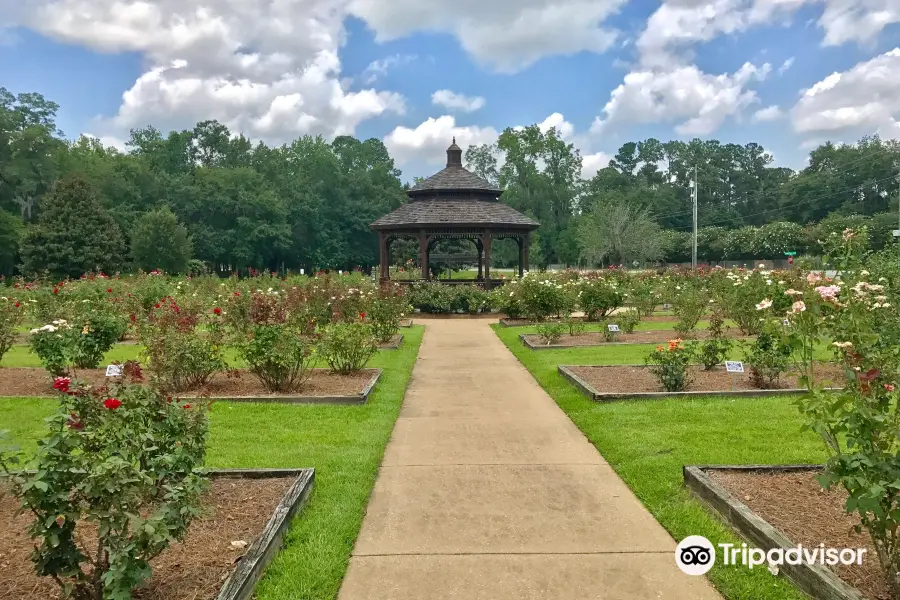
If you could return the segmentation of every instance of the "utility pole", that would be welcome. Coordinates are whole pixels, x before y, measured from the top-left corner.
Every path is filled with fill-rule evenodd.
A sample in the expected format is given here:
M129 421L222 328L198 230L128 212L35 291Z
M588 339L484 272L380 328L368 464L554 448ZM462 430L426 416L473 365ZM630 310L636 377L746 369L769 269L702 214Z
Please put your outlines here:
M691 187L692 187L693 224L692 249L692 269L697 270L697 240L698 218L698 192L697 169L695 165L694 170L694 175Z
M898 229L893 231L893 236L898 239L898 246L900 246L900 161L894 161L894 165L898 170L898 174L896 180L898 184Z

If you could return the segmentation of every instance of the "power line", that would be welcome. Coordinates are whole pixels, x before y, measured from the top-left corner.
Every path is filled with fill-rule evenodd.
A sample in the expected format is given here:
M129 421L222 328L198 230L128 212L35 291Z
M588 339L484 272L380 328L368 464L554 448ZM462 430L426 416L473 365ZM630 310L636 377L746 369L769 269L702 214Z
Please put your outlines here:
M833 172L834 175L846 173L849 169L847 167L872 158L871 156L865 156L841 165L839 170ZM754 200L766 194L766 190L758 190L749 193L740 199L744 202ZM660 220L678 216L689 215L693 213L693 207L692 209L664 215L657 216L656 219ZM887 148L875 151L881 153L893 153L895 150Z
M849 191L858 190L861 186L852 186L828 195L808 199L766 210L746 215L741 215L742 218L757 216L774 212L829 198L841 195ZM729 218L707 224L706 226L713 226L717 224L727 223L732 220ZM875 184L896 178L895 174L870 183ZM669 230L685 230L689 227L681 227L679 228L666 228Z

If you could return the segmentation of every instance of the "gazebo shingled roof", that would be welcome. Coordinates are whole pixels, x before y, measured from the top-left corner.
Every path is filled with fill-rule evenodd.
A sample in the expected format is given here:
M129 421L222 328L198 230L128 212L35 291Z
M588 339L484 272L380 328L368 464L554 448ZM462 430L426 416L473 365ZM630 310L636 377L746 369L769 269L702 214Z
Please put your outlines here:
M530 234L540 224L498 200L504 190L466 169L462 166L462 151L454 139L452 145L447 149L447 167L432 176L421 181L407 191L409 201L397 209L373 222L370 227L379 233L380 248L381 280L388 280L389 246L394 239L413 236L418 238L420 247L420 262L424 279L430 279L428 261L431 248L440 238L472 239L478 249L479 263L479 280L482 280L482 257L484 261L484 280L490 285L490 252L493 239L513 238L519 246L519 266L520 276L527 269Z

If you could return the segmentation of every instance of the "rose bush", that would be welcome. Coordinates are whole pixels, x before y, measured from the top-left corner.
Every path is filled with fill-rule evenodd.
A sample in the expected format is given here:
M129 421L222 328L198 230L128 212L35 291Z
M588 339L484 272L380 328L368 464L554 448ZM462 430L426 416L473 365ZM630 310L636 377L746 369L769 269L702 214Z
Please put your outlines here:
M683 391L690 385L689 366L694 356L692 347L684 345L681 339L673 339L668 342L667 346L658 345L645 359L651 371L657 379L665 392L678 392Z
M83 600L123 600L132 598L132 590L151 576L150 561L174 541L182 540L193 518L200 513L199 499L206 482L200 470L205 454L208 425L205 405L191 407L140 384L140 372L136 365L125 365L126 378L106 388L90 388L63 377L54 381L60 405L48 421L50 430L40 442L33 460L23 463L34 471L18 470L23 464L21 455L9 447L0 448L0 465L24 511L34 516L28 531L36 543L31 557L38 575L52 578L59 585L63 596ZM89 548L84 544L86 527L96 540Z

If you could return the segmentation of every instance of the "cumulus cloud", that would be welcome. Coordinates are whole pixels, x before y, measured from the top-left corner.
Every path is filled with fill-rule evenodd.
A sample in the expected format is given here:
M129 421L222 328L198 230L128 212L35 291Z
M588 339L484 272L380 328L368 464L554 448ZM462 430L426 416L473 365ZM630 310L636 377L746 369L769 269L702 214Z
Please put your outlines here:
M379 41L396 39L418 31L438 31L453 34L466 51L480 63L500 71L511 72L523 69L545 56L574 54L581 51L604 52L614 44L618 34L614 29L604 26L604 22L626 4L627 0L459 0L452 2L441 0L350 0L349 11L363 20L374 30Z
M586 179L590 179L594 177L598 171L608 166L612 156L603 152L596 152L598 153L587 154L582 157L582 178Z
M432 103L443 107L449 110L465 112L473 112L485 107L485 98L478 96L467 96L463 94L459 94L447 89L442 89L433 93L432 98Z
M784 61L782 65L778 68L778 75L783 75L786 71L790 69L794 62L794 57L790 57Z
M744 108L759 101L755 91L744 89L752 82L764 79L772 69L768 63L758 67L746 62L739 70L732 74L711 75L703 72L693 65L676 68L670 71L658 72L649 70L629 73L622 84L613 91L610 99L603 109L603 116L596 118L590 130L597 135L616 123L673 123L677 132L684 135L708 135L715 131L728 117L736 115Z
M777 120L783 117L785 115L778 105L772 105L765 108L760 109L755 112L751 118L753 122L765 122Z
M900 47L857 64L846 71L833 73L801 93L800 99L791 110L792 123L796 131L803 133L874 131L887 136L900 136L900 80L896 77L900 69Z
M103 135L113 135L151 123L163 129L193 126L198 119L217 118L234 131L281 142L304 133L330 136L353 132L361 121L388 112L403 113L404 99L396 93L371 89L352 91L341 85L338 52L344 37L344 6L337 0L221 0L211 3L200 0L34 0L24 3L0 0L6 22L0 25L25 26L58 40L109 52L134 51L143 54L149 67L123 96L118 114L96 126Z
M445 164L446 160L445 152L455 136L458 145L464 149L470 145L493 144L499 136L499 132L492 127L458 126L454 117L449 114L435 118L430 118L413 128L398 126L384 138L385 145L399 166L414 160L421 160L431 165Z

